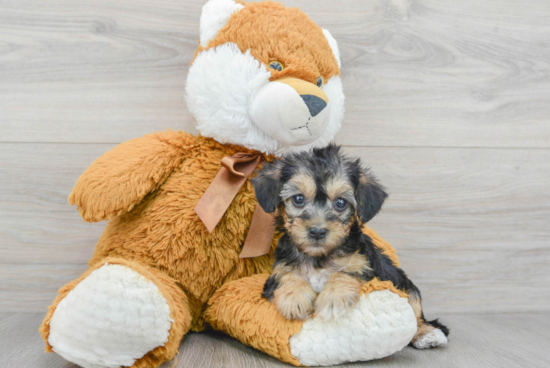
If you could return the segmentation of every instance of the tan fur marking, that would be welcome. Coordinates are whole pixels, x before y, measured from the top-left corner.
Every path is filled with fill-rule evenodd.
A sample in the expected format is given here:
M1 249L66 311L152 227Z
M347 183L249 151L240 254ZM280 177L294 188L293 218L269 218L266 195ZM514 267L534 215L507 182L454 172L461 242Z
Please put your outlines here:
M352 223L351 221L345 224L340 222L329 222L325 225L328 231L326 238L324 247L326 250L326 254L327 254L334 249L342 244L343 240L348 236Z
M273 301L281 315L288 319L292 320L296 319L301 320L305 320L312 315L314 308L314 301L317 294L307 282L301 277L293 273L289 273L282 276L279 282L279 286L275 291Z
M351 255L335 258L332 261L331 266L335 268L339 272L344 272L356 274L360 274L365 271L371 270L370 264L365 256L357 253Z
M329 279L321 293L319 293L315 302L315 309L316 315L323 319L327 319L333 317L337 318L343 315L347 311L355 306L359 300L359 294L361 283L355 278L343 273L334 273Z
M294 269L291 267L287 265L278 264L278 265L274 267L272 274L278 280L279 280L285 275L293 271Z
M341 177L332 178L328 179L324 186L326 192L329 198L333 201L347 192L353 192L353 188L348 181Z
M420 325L420 321L422 321L421 317L422 313L422 307L421 300L413 294L411 294L408 301L412 308L415 314L415 316L419 322L419 327Z
M311 200L315 197L316 189L316 185L314 179L310 176L306 174L300 173L291 178L289 181L297 187L307 199Z
M360 184L365 185L370 183L370 181L368 177L362 173L359 178Z

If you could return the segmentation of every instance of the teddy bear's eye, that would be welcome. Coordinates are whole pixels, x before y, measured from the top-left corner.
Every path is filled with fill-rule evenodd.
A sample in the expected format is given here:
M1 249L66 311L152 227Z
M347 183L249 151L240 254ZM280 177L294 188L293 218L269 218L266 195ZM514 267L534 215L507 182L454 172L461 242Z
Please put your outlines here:
M316 83L319 88L321 88L323 86L324 82L322 77L320 76L319 76Z
M268 63L269 67L270 68L279 71L279 72L283 70L284 68L282 64L278 61L272 61Z

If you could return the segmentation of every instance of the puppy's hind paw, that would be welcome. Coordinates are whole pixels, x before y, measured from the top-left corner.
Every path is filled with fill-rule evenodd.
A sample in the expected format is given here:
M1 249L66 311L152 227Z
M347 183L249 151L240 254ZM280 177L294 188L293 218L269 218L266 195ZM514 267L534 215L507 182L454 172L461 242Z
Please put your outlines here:
M420 349L424 349L446 345L448 342L448 340L444 333L438 328L436 328L414 339L412 343L415 348Z

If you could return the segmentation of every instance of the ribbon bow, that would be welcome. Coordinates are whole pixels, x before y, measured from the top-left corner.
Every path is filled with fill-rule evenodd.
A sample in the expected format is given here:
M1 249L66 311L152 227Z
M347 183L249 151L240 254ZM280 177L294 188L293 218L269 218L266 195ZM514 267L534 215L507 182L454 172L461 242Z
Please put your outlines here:
M212 233L236 195L249 176L254 171L262 157L258 154L237 153L232 156L226 156L221 161L222 167L195 207L194 210L210 232ZM245 242L239 257L244 258L257 257L269 253L273 239L275 229L273 216L268 214L257 204Z

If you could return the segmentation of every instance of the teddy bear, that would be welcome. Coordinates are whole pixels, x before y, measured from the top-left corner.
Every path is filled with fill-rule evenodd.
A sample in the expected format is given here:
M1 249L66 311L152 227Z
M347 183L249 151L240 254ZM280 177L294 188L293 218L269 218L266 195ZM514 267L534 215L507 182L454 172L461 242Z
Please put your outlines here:
M86 222L109 221L84 274L61 288L39 330L47 349L82 367L157 367L175 357L187 332L211 327L292 365L330 365L351 361L381 358L399 351L410 342L416 330L416 319L405 294L390 284L376 279L362 286L360 302L347 314L336 320L309 319L305 321L283 319L274 306L261 296L265 281L272 269L272 254L278 240L265 224L265 213L261 215L250 180L263 164L287 153L327 145L340 129L344 113L339 47L329 31L320 27L299 10L275 2L246 3L234 0L208 0L200 14L200 41L186 80L186 100L200 136L174 131L158 132L121 144L99 158L81 175L68 199ZM394 249L368 227L363 230L398 265ZM210 202L217 202L221 193L229 188L226 206L212 215ZM253 226L254 219L264 216L264 226ZM247 165L249 172L243 175L240 164ZM252 247L248 256L243 248Z

